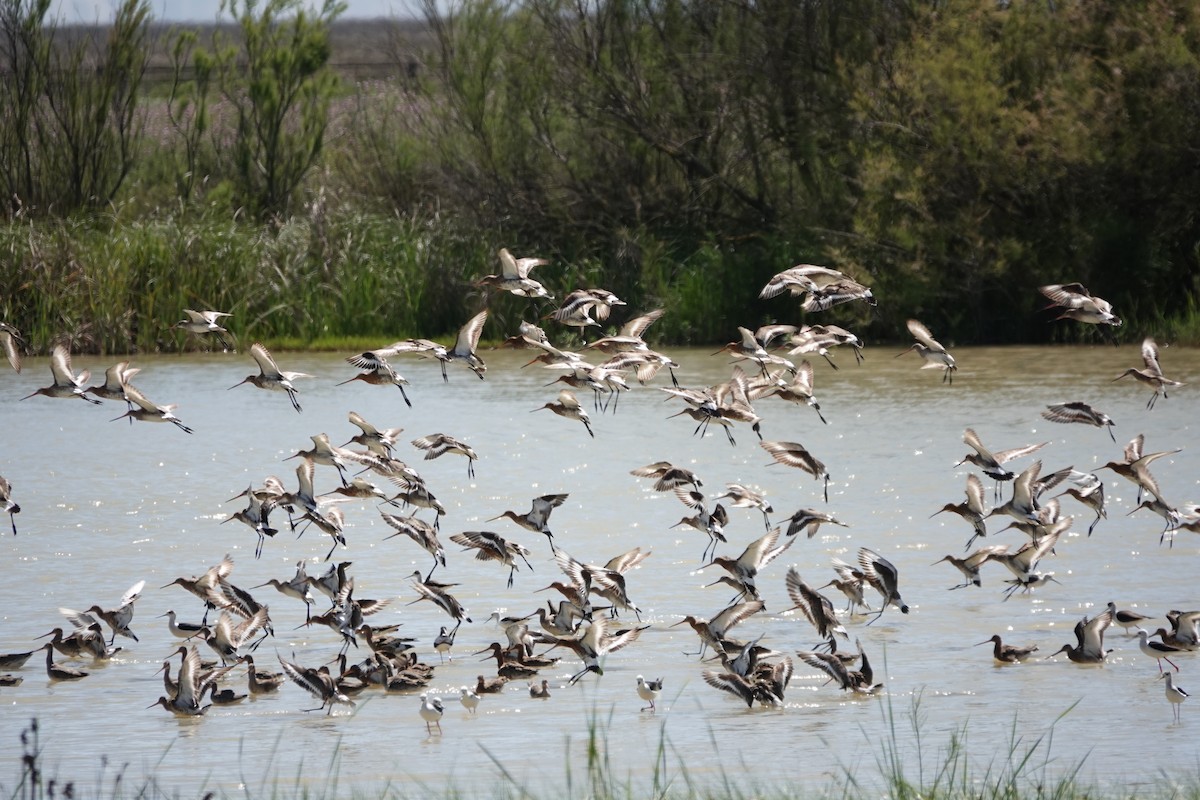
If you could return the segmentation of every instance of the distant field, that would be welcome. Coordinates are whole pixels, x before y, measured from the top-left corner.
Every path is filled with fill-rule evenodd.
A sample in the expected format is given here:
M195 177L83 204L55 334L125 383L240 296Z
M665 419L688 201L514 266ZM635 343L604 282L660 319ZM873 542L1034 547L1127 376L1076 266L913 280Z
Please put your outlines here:
M432 40L422 19L381 18L370 20L359 19L336 21L331 30L332 55L330 64L341 76L350 81L396 77L413 77L424 61L423 56ZM157 23L151 26L152 51L144 79L149 87L170 81L173 73L170 50L172 33L182 29L198 30L200 42L211 43L214 33L235 41L239 33L234 25L206 25ZM69 26L59 30L66 43L83 38L95 38L104 34L104 28L86 26Z

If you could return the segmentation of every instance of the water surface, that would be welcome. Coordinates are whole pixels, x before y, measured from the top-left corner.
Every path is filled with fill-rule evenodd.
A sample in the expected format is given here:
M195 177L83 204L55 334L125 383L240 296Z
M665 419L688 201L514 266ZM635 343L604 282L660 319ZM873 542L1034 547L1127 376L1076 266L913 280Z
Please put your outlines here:
M1160 547L1161 519L1135 507L1134 487L1104 470L1110 517L1085 536L1091 512L1063 499L1076 524L1044 566L1062 582L1004 601L1004 567L987 565L983 587L949 591L960 575L938 557L962 552L971 528L957 517L930 513L963 497L966 426L997 450L1043 441L1043 473L1068 466L1089 472L1118 457L1129 438L1144 432L1148 451L1183 448L1152 469L1172 504L1200 501L1195 382L1200 379L1200 352L1166 347L1160 358L1168 375L1188 383L1147 412L1145 386L1111 378L1140 362L1137 346L960 349L954 386L890 350L868 347L865 364L839 352L839 371L816 359L816 392L829 425L812 410L768 399L757 402L764 438L802 442L832 474L828 504L812 476L771 463L751 429L735 427L736 447L714 428L702 439L666 393L635 385L614 414L593 413L594 440L578 423L535 410L555 396L548 370L521 367L526 353L488 352L487 381L456 368L444 384L436 363L401 360L413 408L392 388L336 384L355 373L338 355L277 353L282 368L316 376L300 383L303 413L294 413L284 395L233 384L257 369L246 353L136 358L138 387L158 403L175 403L194 436L163 424L112 422L122 407L24 396L50 381L44 358L0 376L0 403L6 409L0 469L22 507L18 536L0 536L8 577L0 586L0 653L30 649L49 629L66 624L57 609L113 605L136 580L147 581L133 627L140 637L82 682L50 685L37 657L23 669L24 685L0 691L1 784L16 778L17 733L37 717L49 773L88 784L106 757L136 783L152 775L169 793L257 786L275 779L362 788L452 784L471 793L492 794L503 769L519 781L546 788L580 776L590 722L602 724L606 755L617 774L648 785L664 743L671 763L702 784L730 777L824 788L848 770L871 776L892 734L886 711L896 713L900 752L914 778L919 765L908 713L916 705L927 769L956 730L967 726L967 750L981 771L1019 738L1023 746L1054 728L1051 775L1084 763L1082 776L1098 782L1149 782L1197 763L1194 707L1175 726L1154 664L1116 627L1105 638L1114 651L1102 668L1079 667L1059 658L998 669L980 642L994 634L1050 652L1073 640L1073 625L1111 602L1149 614L1200 608L1194 575L1199 539L1187 533ZM239 523L220 524L239 504L226 500L272 473L293 489L295 461L283 460L323 431L339 444L358 431L346 421L351 409L380 426L404 426L400 452L448 509L440 530L450 564L438 577L451 582L475 621L460 628L452 662L438 667L431 689L447 699L442 736L426 736L416 695L364 694L355 715L302 713L313 703L298 687L182 721L151 704L163 692L158 667L177 645L159 615L171 608L193 622L204 612L198 600L168 581L198 575L229 553L239 587L290 577L298 559L320 574L331 542L314 530L297 539L283 531L254 559L255 534ZM716 568L698 571L707 536L674 523L690 513L673 495L656 493L629 470L662 459L696 470L710 498L735 481L765 490L779 521L802 507L826 508L847 523L798 540L759 577L767 611L734 631L792 655L818 643L811 626L788 610L783 574L793 565L814 586L832 579L831 560L870 546L896 564L910 613L846 619L887 687L881 698L848 697L798 660L784 709L750 709L705 684L692 630L670 626L688 614L711 618L732 599ZM470 654L502 636L487 615L528 613L554 594L535 591L560 578L546 539L492 517L508 509L524 512L535 495L569 492L551 518L560 546L583 562L598 563L638 546L653 555L628 576L629 592L650 627L635 644L607 658L604 674L564 685L579 664L568 657L546 674L554 696L532 701L522 680L484 701L473 718L452 698L489 666ZM405 576L431 565L425 552L384 525L372 503L346 505L348 547L333 556L351 562L357 597L394 599L372 623L400 623L433 664L432 638L450 619L429 603L419 603ZM260 666L273 666L276 654L313 666L335 657L341 642L331 630L303 628L303 605L266 588L254 592L270 609L276 632L256 653ZM507 568L477 561L448 541L455 531L492 530L533 549L533 574L523 569L506 589ZM1038 414L1048 403L1084 399L1116 420L1116 444L1100 428L1047 423ZM674 350L681 384L700 387L729 378L730 361L703 351ZM458 436L480 453L473 481L459 456L427 461L407 441L435 431ZM732 508L723 555L734 555L765 531L759 511ZM639 713L638 674L667 681L657 714ZM994 517L988 541L1017 547L1026 537ZM1197 656L1184 655L1179 684L1199 688ZM318 492L338 485L333 468L317 467ZM75 365L101 375L109 363L81 356ZM1137 776L1129 769L1129 747L1138 749Z

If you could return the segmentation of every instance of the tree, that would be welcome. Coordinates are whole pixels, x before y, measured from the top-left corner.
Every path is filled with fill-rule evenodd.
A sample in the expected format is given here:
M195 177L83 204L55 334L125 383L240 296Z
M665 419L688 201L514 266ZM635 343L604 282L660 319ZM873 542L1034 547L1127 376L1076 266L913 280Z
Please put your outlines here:
M297 188L321 155L330 102L337 87L337 76L327 67L330 54L329 26L346 8L341 0L325 0L316 14L310 15L299 0L268 0L260 7L258 0L223 0L222 9L232 15L241 36L240 48L227 48L220 57L221 90L236 116L232 155L239 199L260 217L287 213Z

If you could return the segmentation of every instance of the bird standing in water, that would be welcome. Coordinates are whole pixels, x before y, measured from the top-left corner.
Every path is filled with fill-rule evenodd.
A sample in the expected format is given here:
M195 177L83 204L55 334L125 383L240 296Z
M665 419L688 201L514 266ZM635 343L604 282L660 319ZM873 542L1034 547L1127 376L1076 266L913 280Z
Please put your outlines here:
M648 681L641 675L637 675L637 691L640 698L649 704L639 710L642 711L649 710L656 711L655 701L661 693L663 686L663 679L659 678L655 680Z

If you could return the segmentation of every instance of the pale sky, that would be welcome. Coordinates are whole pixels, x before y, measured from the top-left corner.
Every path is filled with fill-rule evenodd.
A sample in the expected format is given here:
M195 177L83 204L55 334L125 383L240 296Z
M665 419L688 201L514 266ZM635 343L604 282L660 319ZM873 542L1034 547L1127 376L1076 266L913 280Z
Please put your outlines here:
M155 21L176 22L186 21L211 22L216 20L221 0L150 0ZM85 23L106 22L112 19L114 3L110 0L54 0L50 15L65 23ZM420 15L414 10L419 6L410 0L347 0L348 8L341 18L369 18L389 17L408 18ZM318 7L318 2L308 2L309 7Z

